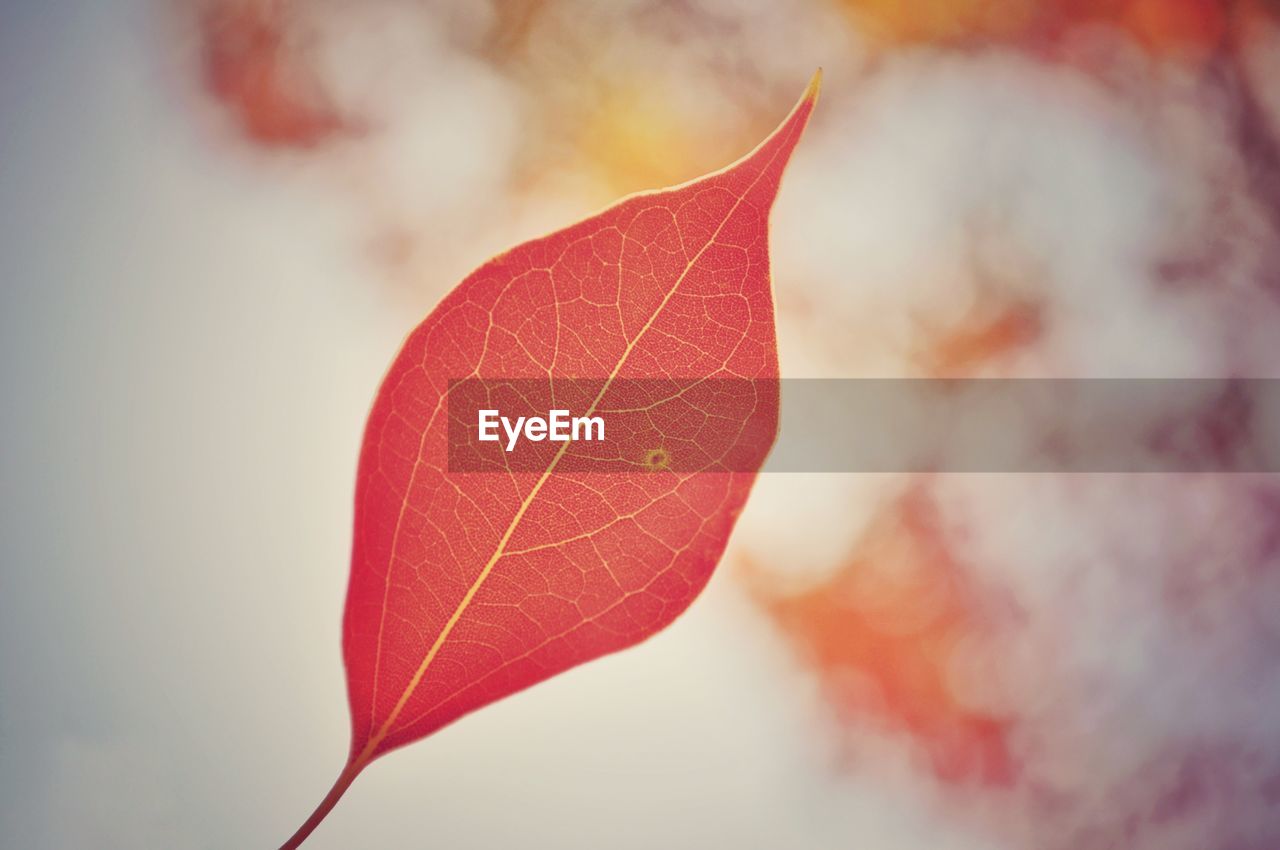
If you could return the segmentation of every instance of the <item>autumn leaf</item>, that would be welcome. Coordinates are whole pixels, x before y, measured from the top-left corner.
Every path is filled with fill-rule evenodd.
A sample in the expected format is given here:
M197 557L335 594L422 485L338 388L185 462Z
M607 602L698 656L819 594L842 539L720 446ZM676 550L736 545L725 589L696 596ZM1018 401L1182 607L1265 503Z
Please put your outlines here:
M332 790L284 848L297 847L327 814L360 772L384 753L427 736L467 713L586 661L634 645L666 626L692 602L710 577L776 432L778 368L767 243L768 217L784 168L817 100L817 76L780 127L746 157L720 171L674 188L630 196L591 218L498 255L468 277L409 335L378 391L366 428L358 469L352 563L342 634L353 730L348 760ZM613 404L610 394L652 378L693 384L717 378L766 388L752 405L702 410L629 441L619 451L644 453L637 471L583 471L563 463L569 442L546 454L542 466L491 472L458 471L450 461L449 426L459 380L507 384L513 381L567 382L596 389L577 412L587 417ZM727 439L722 456L745 446L750 461L692 467L667 462L664 438L679 446L710 420Z

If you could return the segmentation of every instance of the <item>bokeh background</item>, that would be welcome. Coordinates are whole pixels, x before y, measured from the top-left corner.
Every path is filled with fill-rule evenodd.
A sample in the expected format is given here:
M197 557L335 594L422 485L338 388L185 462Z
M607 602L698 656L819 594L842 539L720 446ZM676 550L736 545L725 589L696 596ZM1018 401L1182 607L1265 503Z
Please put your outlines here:
M822 101L784 184L771 229L784 376L1280 377L1280 7L1264 0L625 0L621 2L428 0L3 0L0 4L0 846L15 848L240 848L278 845L327 790L346 753L348 724L338 644L356 452L368 402L403 335L463 276L493 252L591 213L621 194L689 179L740 156L782 117L817 65L827 72ZM880 850L1270 850L1280 846L1280 480L1250 475L777 475L763 477L710 589L669 632L481 711L370 768L309 843L319 848L876 848ZM1224 462L1258 433L1280 431L1280 414L1207 394L1176 450Z

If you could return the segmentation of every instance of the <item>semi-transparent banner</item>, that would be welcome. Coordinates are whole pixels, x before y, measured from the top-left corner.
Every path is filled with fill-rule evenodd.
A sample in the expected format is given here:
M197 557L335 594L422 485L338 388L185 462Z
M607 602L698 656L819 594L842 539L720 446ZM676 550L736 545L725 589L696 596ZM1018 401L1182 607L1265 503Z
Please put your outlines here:
M785 472L1280 472L1280 380L1270 379L1009 379L853 379L849 380L647 379L520 379L452 380L447 396L449 467L452 472L600 472L604 473Z

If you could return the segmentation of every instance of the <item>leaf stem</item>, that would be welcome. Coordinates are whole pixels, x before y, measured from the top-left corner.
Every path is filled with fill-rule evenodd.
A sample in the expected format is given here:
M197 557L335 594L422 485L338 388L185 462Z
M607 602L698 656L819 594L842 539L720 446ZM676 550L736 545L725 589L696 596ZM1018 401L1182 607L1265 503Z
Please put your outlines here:
M366 764L362 759L354 759L347 764L328 793L310 816L286 842L281 846L280 850L296 850L328 814L347 790Z

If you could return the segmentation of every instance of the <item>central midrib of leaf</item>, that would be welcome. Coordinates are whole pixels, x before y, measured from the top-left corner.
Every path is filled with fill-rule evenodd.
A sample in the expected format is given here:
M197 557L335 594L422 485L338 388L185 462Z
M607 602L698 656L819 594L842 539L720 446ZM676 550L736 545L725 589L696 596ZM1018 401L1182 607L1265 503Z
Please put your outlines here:
M561 445L515 513L492 554L434 641L386 719L371 737L353 764L364 765L376 752L377 748L392 731L392 727L415 692L426 672L497 563L506 552L506 547L517 528L568 447L567 441ZM690 260L637 334L627 346L585 414L591 416L638 344L703 255L714 245L720 233L761 178L767 173L779 152L775 151L746 189L739 195L707 241ZM376 708L377 679L375 675L373 686ZM375 652L381 657L381 635ZM726 168L723 173L728 172L739 164L742 160ZM390 581L391 565L388 565L387 581ZM757 151L752 151L743 160L750 159ZM395 557L394 547L390 557Z

